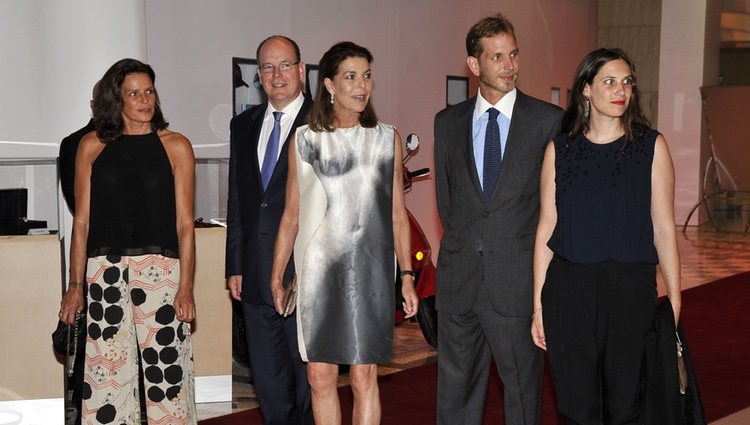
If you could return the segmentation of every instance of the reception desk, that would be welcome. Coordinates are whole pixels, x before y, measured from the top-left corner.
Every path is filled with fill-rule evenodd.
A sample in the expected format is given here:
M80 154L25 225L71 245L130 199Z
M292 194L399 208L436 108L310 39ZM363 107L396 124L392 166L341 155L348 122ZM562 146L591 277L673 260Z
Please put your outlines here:
M0 331L0 401L60 398L63 394L63 367L56 357L51 344L51 332L56 328L61 298L62 248L61 242L57 235L40 235L36 236L0 236L0 316L2 321Z
M196 380L196 402L231 401L232 351L232 307L229 293L226 288L224 276L225 266L225 249L226 229L221 227L215 228L200 228L195 230L196 240L196 263L194 293L197 311L197 315L193 325L192 337Z
M46 399L53 399L55 405L62 406L64 370L62 359L57 358L52 348L50 335L57 323L63 277L62 244L57 235L38 236L0 236L0 313L2 320L0 328L0 412L12 402ZM197 317L194 323L192 336L196 381L196 397L198 401L231 401L232 354L231 339L231 304L224 279L225 228L202 228L196 230L196 265L194 291L197 309Z

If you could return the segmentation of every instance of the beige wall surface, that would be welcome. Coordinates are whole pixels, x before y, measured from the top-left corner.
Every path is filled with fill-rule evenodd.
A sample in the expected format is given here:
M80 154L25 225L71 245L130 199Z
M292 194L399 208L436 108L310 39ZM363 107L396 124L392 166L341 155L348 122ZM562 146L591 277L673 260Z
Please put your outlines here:
M0 236L0 311L2 323L0 332L0 401L32 399L59 398L63 396L63 366L57 359L52 347L51 334L57 325L61 296L61 243L56 235L39 236Z
M599 0L598 5L598 38L597 47L617 47L623 49L636 65L638 90L641 98L640 105L644 113L653 125L657 123L658 102L659 67L661 20L661 0Z

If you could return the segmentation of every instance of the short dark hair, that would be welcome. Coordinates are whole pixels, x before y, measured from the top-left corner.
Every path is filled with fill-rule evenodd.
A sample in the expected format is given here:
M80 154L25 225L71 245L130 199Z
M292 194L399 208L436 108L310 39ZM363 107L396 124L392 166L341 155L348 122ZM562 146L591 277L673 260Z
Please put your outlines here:
M482 38L495 36L499 34L506 34L511 36L516 39L513 25L506 17L501 14L496 15L490 16L484 18L471 27L466 37L466 48L468 56L478 58L483 53L483 47L481 43Z
M333 123L333 107L330 94L323 83L326 78L333 80L339 71L340 63L349 58L365 58L368 63L372 63L373 57L369 50L352 42L344 41L336 44L329 49L320 60L319 67L317 90L315 96L315 100L308 117L308 124L313 131L325 131L330 132L334 130ZM363 127L370 128L377 125L378 119L370 102L369 101L364 110L359 117L360 123Z
M286 41L291 44L295 52L296 57L295 61L299 62L301 60L301 56L299 47L295 41L288 37L281 35L272 35L260 42L256 50L256 60L258 61L258 65L260 65L260 52L264 44L269 41L273 39L281 39Z
M586 55L576 70L568 106L562 117L561 128L563 133L568 135L571 140L575 137L588 131L589 127L589 118L584 114L586 100L583 91L587 84L592 84L595 77L604 65L614 60L624 60L629 67L633 80L631 97L627 108L620 118L626 137L626 141L632 141L639 137L642 132L650 126L648 119L644 116L639 104L640 98L638 90L635 68L634 64L624 51L618 48L599 48Z
M122 135L124 124L122 117L123 103L121 92L121 87L127 75L138 73L146 73L155 84L155 73L151 66L135 59L128 58L120 60L111 66L100 80L98 92L95 93L93 108L93 117L96 133L99 139L104 143L116 140ZM151 123L151 129L155 131L166 129L169 124L164 118L160 105L158 94L157 92L154 113Z

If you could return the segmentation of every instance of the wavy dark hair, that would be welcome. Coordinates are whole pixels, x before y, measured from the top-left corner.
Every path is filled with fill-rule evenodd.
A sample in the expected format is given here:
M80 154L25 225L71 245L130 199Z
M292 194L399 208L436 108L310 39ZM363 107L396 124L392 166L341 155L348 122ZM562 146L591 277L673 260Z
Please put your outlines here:
M96 134L104 144L117 139L123 134L124 124L122 117L123 103L121 87L127 75L137 73L146 73L155 84L155 73L151 66L135 59L127 58L120 60L111 66L100 80L98 93L95 95L93 107L93 117ZM157 91L154 113L151 123L151 129L155 131L166 129L169 124L164 118Z
M589 129L589 118L585 116L584 111L586 98L583 94L584 87L588 84L592 84L596 75L606 63L620 59L626 62L633 78L632 92L628 107L620 119L628 142L638 139L650 124L640 108L640 101L634 64L624 51L618 48L599 48L589 53L582 61L576 71L568 107L562 117L561 129L562 133L567 135L571 140L581 134L585 134Z
M313 131L325 131L330 132L334 131L333 122L333 107L330 94L323 83L326 78L333 80L339 71L340 63L349 58L365 58L368 63L372 63L373 57L369 50L352 42L346 41L335 44L322 57L319 64L318 84L314 103L308 117L308 124ZM378 120L370 100L359 117L360 125L367 128L376 127Z
M483 52L483 47L481 43L481 38L493 37L499 34L507 34L515 38L514 28L512 24L506 17L501 14L490 16L484 18L471 27L466 37L466 48L468 56L479 58Z

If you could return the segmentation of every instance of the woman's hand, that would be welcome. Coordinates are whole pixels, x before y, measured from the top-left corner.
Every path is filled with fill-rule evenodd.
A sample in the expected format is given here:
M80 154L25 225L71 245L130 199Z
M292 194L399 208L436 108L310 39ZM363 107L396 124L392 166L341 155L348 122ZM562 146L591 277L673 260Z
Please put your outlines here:
M192 291L182 290L181 289L177 291L173 305L175 310L177 319L183 322L192 322L196 316L196 312L194 299Z
M534 342L536 346L546 351L546 341L543 323L542 312L540 307L532 316L531 330L531 334Z
M63 322L70 325L74 324L76 314L83 310L84 304L82 283L70 282L68 289L61 302L61 306L59 314L59 319Z
M285 308L284 301L284 297L285 291L283 287L280 282L277 284L273 284L275 283L270 284L271 293L273 298L274 306L278 314L283 315L284 309Z
M402 304L405 314L405 318L410 318L416 315L418 308L418 298L414 286L414 277L409 275L404 275L402 278L402 295L404 299Z

